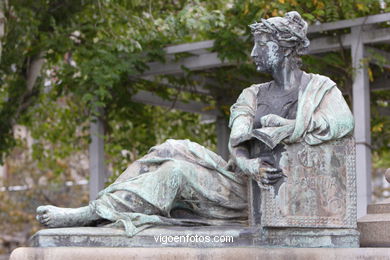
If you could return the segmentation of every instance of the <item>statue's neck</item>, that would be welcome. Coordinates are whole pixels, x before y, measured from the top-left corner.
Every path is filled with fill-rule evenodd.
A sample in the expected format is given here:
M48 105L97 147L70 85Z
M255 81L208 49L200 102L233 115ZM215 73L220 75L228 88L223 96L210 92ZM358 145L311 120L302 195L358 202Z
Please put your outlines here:
M288 64L289 60L290 59L285 59L285 62L281 63L278 67L274 69L272 75L274 80L275 86L275 88L279 88L280 91L286 91L299 87L300 83L303 73L303 71L298 68L292 69L292 68L291 64Z

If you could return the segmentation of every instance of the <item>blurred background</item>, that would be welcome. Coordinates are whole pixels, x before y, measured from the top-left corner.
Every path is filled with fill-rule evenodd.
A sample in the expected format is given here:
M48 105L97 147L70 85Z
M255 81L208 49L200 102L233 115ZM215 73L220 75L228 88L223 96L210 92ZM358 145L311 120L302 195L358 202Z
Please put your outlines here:
M192 140L228 158L227 149L229 107L243 89L255 83L270 81L270 76L257 73L249 57L253 42L248 25L263 18L284 15L286 11L297 10L312 27L309 36L314 46L303 59L304 71L330 76L337 84L351 107L355 95L362 95L368 102L364 110L368 136L365 144L370 154L369 167L368 196L373 202L390 196L390 188L384 180L383 173L390 165L390 39L375 33L372 41L366 40L366 55L356 63L353 52L353 38L346 47L346 34L355 35L357 42L364 33L375 30L383 32L389 29L390 0L186 0L0 0L0 246L0 252L4 257L16 247L26 245L29 237L42 227L35 220L35 208L40 205L49 204L65 207L77 207L85 204L96 195L97 190L110 183L132 162L147 152L149 148L170 138ZM367 92L360 93L354 84L357 69L365 72ZM357 24L364 30L357 34L352 27ZM341 26L321 28L334 22ZM355 18L362 18L354 23L344 22ZM355 108L366 105L356 102Z

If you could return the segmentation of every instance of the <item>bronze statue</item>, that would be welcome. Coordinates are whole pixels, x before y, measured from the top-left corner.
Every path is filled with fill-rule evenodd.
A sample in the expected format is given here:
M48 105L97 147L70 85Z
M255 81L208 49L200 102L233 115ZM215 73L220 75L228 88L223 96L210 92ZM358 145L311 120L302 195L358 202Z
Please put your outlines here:
M283 17L275 17L250 25L254 38L254 45L251 55L258 70L272 74L274 81L254 85L244 90L232 108L229 125L231 129L229 148L231 155L229 162L224 161L220 156L200 145L187 140L169 140L152 148L146 155L132 164L116 181L101 192L96 200L90 202L88 206L77 208L60 208L53 206L41 206L37 208L37 220L47 227L85 226L103 222L110 222L114 225L124 226L129 237L143 229L152 225L216 225L234 223L246 223L248 217L247 188L248 178L256 180L260 187L266 189L288 179L288 173L280 171L278 153L287 145L298 142L304 142L313 145L344 137L353 130L353 117L341 93L334 82L328 78L320 75L304 73L300 68L300 58L309 44L307 37L307 24L296 11L289 12Z

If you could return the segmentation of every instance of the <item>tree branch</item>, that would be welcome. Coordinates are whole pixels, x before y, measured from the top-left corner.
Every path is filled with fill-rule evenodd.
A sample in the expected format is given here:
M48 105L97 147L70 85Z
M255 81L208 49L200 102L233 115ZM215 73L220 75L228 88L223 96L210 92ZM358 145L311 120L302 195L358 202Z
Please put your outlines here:
M14 114L12 121L12 125L16 124L17 120L18 119L20 114L29 107L32 103L31 98L36 95L40 91L34 91L34 87L36 84L37 78L40 76L43 65L44 65L45 59L44 60L45 53L46 52L42 51L31 61L27 69L26 88L26 90L20 98L18 104L17 108Z
M44 57L45 55L45 51L44 53L43 51L39 53L37 57L33 59L28 68L27 73L27 89L28 91L32 91L38 77L39 75L40 77L41 70L45 61Z
M0 60L1 62L2 52L2 40L5 34L5 26L6 20L5 15L5 11L8 5L8 0L0 0Z

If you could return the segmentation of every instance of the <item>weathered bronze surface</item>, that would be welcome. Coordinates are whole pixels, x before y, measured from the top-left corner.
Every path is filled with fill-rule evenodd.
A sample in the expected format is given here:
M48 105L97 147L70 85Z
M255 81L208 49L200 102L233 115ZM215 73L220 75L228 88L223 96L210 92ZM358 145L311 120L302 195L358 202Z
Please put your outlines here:
M188 140L169 140L150 149L147 154L135 162L111 185L99 193L98 198L85 207L70 209L51 206L42 206L37 209L37 220L49 227L89 226L104 222L124 228L127 236L133 236L149 227L159 225L177 226L249 224L258 231L250 240L258 245L302 247L319 246L356 246L358 239L355 229L356 217L356 202L353 140L348 137L352 132L354 123L352 114L335 82L324 76L305 72L300 69L300 57L310 45L306 35L308 25L297 12L287 12L284 17L275 17L250 25L254 39L254 46L251 54L258 71L270 73L274 80L266 83L252 85L245 89L231 108L229 149L231 156L228 162L203 146ZM340 242L342 237L348 242Z
M282 152L280 163L280 167L287 176L282 184L276 190L276 185L267 190L262 190L262 205L261 209L263 213L262 226L271 227L307 227L346 228L356 228L356 200L354 139L351 137L325 143L321 145L311 146L304 143L298 143L285 146L285 151Z

